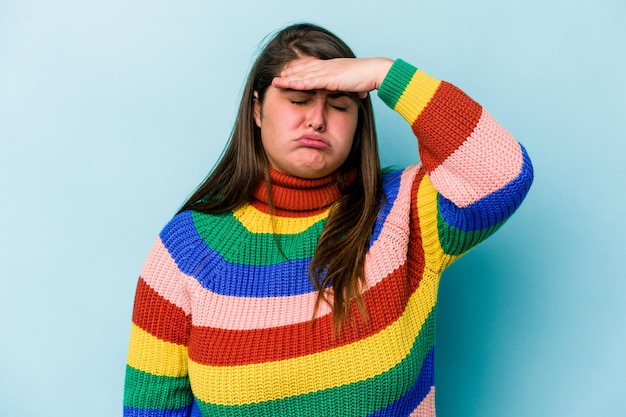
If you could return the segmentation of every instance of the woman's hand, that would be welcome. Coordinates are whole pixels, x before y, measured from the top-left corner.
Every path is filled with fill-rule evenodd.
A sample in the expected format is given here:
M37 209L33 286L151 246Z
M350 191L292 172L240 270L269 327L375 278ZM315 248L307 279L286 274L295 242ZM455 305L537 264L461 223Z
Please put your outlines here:
M310 57L306 57L290 62L279 76L273 79L272 85L277 88L287 88L297 90L315 90L322 89L331 91L356 92L360 98L365 98L369 92L378 89L392 64L392 60L385 58L341 58L326 60L322 60Z

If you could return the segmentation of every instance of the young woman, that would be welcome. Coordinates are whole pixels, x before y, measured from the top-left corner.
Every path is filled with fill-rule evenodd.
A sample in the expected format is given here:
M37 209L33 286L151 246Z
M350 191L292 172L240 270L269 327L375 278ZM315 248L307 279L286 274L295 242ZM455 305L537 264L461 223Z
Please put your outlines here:
M379 58L357 59L341 39L319 27L301 23L279 31L260 54L249 75L229 145L216 167L159 235L142 270L136 293L125 384L124 413L134 416L434 416L434 329L438 283L443 270L460 256L495 232L520 204L532 182L532 167L523 147L478 104L453 85L434 78L403 61ZM379 97L408 121L418 141L421 163L401 170L381 172L369 92L376 90Z

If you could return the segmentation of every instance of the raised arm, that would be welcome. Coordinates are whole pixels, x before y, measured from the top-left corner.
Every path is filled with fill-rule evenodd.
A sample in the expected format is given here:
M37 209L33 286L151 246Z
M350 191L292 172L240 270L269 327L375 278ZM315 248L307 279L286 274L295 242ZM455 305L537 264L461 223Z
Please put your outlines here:
M438 80L402 60L396 60L377 93L387 105L398 112L410 123L417 138L424 176L417 190L418 208L422 227L429 228L425 223L436 223L431 232L438 235L436 249L442 253L441 268L451 261L492 234L518 208L528 191L533 179L532 165L525 150L517 140L505 129L480 105L452 84Z
M454 257L463 253L489 236L518 208L532 183L533 171L530 160L522 145L480 105L452 84L438 80L402 60L391 61L385 58L370 58L319 60L311 58L297 61L287 67L272 83L276 87L298 89L323 89L356 92L363 98L369 91L377 89L379 97L390 107L402 115L411 126L417 139L424 177L417 193L421 193L422 216L427 212L433 213L429 221L437 223L432 229L437 234L438 246L444 254Z

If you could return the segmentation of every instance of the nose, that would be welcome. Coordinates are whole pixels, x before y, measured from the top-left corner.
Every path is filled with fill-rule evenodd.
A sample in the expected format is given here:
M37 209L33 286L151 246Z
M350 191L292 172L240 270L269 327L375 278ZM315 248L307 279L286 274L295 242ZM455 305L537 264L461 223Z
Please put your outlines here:
M315 99L309 108L307 114L307 127L311 128L315 131L320 132L324 131L326 126L326 109L325 100Z

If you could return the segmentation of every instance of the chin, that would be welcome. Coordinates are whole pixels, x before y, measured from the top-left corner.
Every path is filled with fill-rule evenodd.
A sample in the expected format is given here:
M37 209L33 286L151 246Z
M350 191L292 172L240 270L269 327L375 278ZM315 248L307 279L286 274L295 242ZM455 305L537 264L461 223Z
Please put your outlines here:
M324 168L319 169L317 168L303 167L295 170L293 175L302 178L311 179L315 179L324 177L334 172L334 169Z

